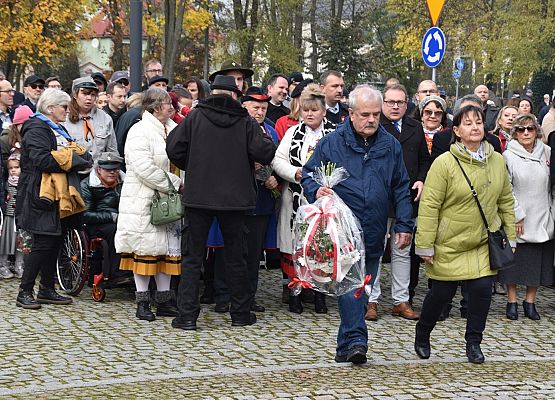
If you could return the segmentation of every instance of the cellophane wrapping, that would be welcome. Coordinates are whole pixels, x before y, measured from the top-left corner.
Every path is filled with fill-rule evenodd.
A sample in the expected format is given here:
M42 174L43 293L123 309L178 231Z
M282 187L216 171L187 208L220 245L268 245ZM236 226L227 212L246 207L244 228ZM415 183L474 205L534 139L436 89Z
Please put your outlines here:
M326 294L340 296L355 290L355 296L359 297L365 289L369 292L368 284L370 277L366 276L364 238L360 222L350 209L336 193L321 197L312 204L299 206L294 224L294 248L293 259L296 275L290 286L295 296L304 288L312 288ZM332 188L340 182L347 179L350 174L342 167L337 168L332 164L320 166L311 177L320 185Z

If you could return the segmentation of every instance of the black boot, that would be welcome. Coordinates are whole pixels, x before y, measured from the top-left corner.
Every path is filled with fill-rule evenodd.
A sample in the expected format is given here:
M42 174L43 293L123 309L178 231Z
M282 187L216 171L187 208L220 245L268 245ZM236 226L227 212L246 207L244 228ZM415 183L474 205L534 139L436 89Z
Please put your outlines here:
M528 318L532 320L540 320L541 318L535 307L535 303L529 303L525 301L523 301L523 303L524 315Z
M300 314L303 312L303 308L300 295L295 296L291 294L289 297L289 311L295 313Z
M516 302L512 303L511 302L507 302L506 307L506 317L511 320L518 320L518 305Z
M467 344L466 347L466 353L468 360L470 363L479 364L483 363L485 360L485 358L481 350L480 345L481 344Z
M316 291L314 293L314 298L315 312L318 314L324 314L328 313L328 309L326 305L326 295L320 292Z
M424 333L422 329L417 322L416 326L416 330L414 348L417 355L422 359L428 359L431 353L430 338L430 334Z
M155 316L152 312L150 308L150 295L148 291L142 292L136 292L136 300L137 306L136 317L140 319L140 320L153 321L155 320Z
M171 297L171 291L157 291L155 297L157 305L156 316L161 317L165 316L166 317L176 317L180 315L176 307L172 304Z

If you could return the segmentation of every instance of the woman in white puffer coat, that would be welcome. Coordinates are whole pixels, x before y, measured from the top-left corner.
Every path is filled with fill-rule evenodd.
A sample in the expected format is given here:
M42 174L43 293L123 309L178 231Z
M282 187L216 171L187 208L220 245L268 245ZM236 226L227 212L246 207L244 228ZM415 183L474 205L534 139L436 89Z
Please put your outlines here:
M167 136L176 125L171 119L173 108L167 91L157 88L153 88L144 92L142 103L142 119L130 128L125 145L126 178L122 190L115 243L117 252L122 254L120 269L133 271L136 287L137 317L142 320L153 321L156 315L151 311L148 290L150 279L153 275L157 284L156 301L157 305L156 316L178 316L178 311L170 302L170 285L171 275L181 275L181 222L153 226L150 222L150 208L155 189L162 193L167 193L169 188L167 175L175 189L180 188L181 182L180 178L171 172L170 163L165 150Z

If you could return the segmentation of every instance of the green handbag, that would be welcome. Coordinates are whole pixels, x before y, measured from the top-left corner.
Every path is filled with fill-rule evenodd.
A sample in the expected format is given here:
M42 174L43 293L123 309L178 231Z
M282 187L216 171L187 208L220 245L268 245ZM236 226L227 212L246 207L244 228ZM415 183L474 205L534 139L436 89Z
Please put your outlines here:
M152 225L164 225L178 220L182 218L184 214L182 203L182 198L181 196L174 187L167 173L164 172L168 181L169 186L169 190L167 194L160 194L158 190L156 190L152 199L151 209L151 216L150 221Z

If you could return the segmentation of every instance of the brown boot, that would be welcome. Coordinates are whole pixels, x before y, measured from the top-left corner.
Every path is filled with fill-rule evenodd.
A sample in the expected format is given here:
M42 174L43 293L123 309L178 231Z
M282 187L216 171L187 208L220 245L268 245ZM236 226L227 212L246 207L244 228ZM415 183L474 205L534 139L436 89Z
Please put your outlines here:
M378 320L377 303L373 302L371 302L367 304L367 311L365 316L365 320L370 321L376 321Z
M398 316L411 320L418 320L420 316L419 312L414 311L409 302L402 302L402 303L395 305L392 310L392 315L394 316Z

